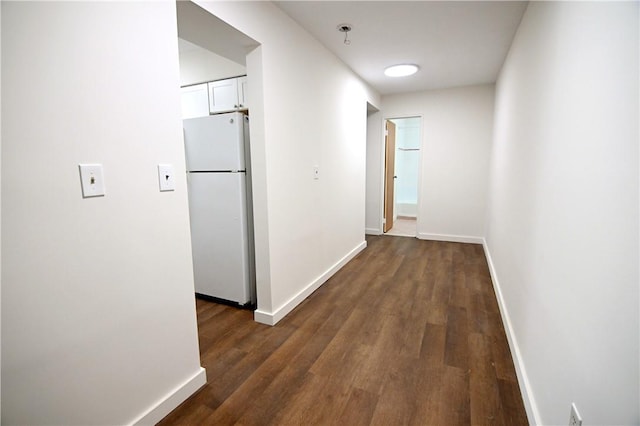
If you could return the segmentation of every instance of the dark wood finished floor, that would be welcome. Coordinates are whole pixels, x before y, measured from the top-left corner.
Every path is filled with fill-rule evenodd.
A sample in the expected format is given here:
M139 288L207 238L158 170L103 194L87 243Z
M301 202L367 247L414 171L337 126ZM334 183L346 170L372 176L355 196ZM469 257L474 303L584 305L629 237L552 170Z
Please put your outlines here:
M219 425L232 424L255 425L322 424L357 425L521 425L528 424L511 357L481 245L425 241L410 238L381 236L367 237L368 247L278 324L272 327L254 323L251 312L199 300L197 307L202 364L207 370L208 384L163 420L160 425Z

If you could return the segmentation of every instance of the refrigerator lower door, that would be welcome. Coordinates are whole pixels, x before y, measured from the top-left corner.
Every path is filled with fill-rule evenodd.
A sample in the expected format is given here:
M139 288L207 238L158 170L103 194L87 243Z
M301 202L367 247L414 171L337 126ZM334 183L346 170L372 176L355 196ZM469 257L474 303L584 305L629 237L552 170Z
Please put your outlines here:
M190 173L188 178L191 230L194 269L195 289L197 293L231 301L244 305L251 302L248 235L247 231L246 178L244 173Z

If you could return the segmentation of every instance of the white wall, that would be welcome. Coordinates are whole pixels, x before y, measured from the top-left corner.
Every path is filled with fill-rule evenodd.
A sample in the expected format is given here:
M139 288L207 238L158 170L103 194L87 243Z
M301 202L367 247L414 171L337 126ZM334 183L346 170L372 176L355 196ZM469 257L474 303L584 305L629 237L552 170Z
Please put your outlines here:
M127 424L141 419L151 424L204 383L204 371L200 368L195 313L184 159L181 130L175 5L169 2L131 3L2 2L2 16L2 424ZM106 187L106 197L82 199L77 164L84 162L103 163ZM158 192L157 163L172 163L176 172L176 192Z
M260 43L261 77L259 81L253 76L255 68L247 60L247 70L252 88L252 99L249 106L253 116L257 108L262 108L264 120L259 135L254 131L256 124L252 122L252 146L263 152L264 173L253 176L265 187L257 194L266 200L266 218L261 218L260 208L256 222L268 227L268 253L257 251L257 259L268 257L270 269L268 278L258 272L258 309L255 319L268 323L276 322L322 283L342 264L365 246L365 162L367 101L378 104L378 96L361 82L350 70L278 8L269 2L202 2L201 6ZM261 102L253 99L254 88L257 84L262 94ZM320 179L314 180L313 168L319 165ZM256 229L257 241L262 230Z
M422 164L419 188L418 225L418 238L457 241L481 242L484 232L487 186L493 119L494 85L481 85L448 89L384 96L382 100L382 112L385 119L412 116L422 116L423 121L422 136Z
M199 47L183 40L180 40L181 45L189 47L182 49L179 54L180 62L180 85L183 86L239 76L246 74L246 67L230 60L210 51Z
M501 294L503 312L519 370L520 384L528 395L530 422L540 424L568 424L571 401L576 403L585 424L639 424L639 300L638 151L639 130L638 3L531 2L526 12L497 83L494 150L492 160L486 243L493 265L494 282Z

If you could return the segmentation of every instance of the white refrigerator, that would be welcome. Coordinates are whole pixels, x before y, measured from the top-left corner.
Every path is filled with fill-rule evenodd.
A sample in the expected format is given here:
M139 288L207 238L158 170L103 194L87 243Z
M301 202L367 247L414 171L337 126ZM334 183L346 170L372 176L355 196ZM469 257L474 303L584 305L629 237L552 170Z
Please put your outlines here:
M186 159L195 288L197 294L248 307L255 306L255 284L252 223L250 193L250 182L247 176L249 157L249 134L248 117L237 112L183 120Z

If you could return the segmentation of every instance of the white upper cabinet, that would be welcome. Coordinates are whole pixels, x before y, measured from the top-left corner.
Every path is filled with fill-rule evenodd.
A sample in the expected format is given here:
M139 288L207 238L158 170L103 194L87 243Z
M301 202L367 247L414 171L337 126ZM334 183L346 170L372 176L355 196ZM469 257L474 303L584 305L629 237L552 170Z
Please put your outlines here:
M247 82L247 76L232 78L194 85L181 88L182 98L182 119L201 117L217 113L243 110L247 110L247 101L248 97Z
M237 109L238 100L237 93L237 79L232 79L220 80L208 83L209 91L209 110L211 113L215 113L227 111L232 111Z
M246 105L247 93L247 79L245 75L244 77L235 78L215 81L208 83L209 97L209 109L210 113L215 113L247 109Z
M209 115L209 99L207 83L195 85L181 88L182 112L182 118L185 119L205 116Z

